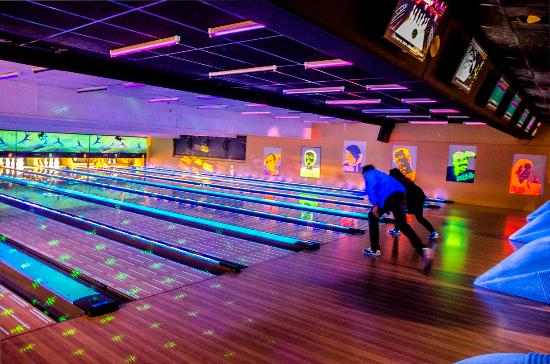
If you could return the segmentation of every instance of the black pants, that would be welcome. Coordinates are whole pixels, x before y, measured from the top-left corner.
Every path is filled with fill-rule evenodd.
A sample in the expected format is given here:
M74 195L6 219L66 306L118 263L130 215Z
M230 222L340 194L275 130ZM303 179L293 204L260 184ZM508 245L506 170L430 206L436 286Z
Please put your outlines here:
M422 200L422 202L418 204L415 204L415 206L408 206L407 210L416 217L417 221L427 229L429 233L431 233L436 232L434 228L431 224L423 215L423 209L425 200Z
M405 197L405 193L397 192L387 198L383 207L378 206L378 212L379 216L390 210L393 214L395 219L395 227L403 232L403 233L409 240L417 252L421 255L423 254L422 249L425 247L418 236L406 221L405 208L404 209ZM379 224L378 219L371 211L369 214L369 231L371 247L372 250L380 250L379 239Z

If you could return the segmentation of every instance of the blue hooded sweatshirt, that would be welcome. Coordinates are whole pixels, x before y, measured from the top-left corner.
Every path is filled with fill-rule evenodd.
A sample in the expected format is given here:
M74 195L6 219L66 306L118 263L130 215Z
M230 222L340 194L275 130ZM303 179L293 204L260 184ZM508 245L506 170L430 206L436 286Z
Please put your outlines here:
M381 208L383 207L387 198L394 193L399 192L405 193L405 188L396 179L377 169L373 169L365 172L363 175L365 182L365 192L368 196L370 203L378 206Z

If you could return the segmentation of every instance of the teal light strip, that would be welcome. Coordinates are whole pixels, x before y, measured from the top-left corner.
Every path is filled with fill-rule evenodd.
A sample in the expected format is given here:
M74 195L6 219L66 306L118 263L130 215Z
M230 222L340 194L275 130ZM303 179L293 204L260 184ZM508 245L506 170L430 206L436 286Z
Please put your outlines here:
M340 210L292 203L258 198L221 192L203 190L195 188L164 184L152 182L105 175L101 175L78 171L71 171L71 173L100 178L105 178L132 183L170 189L216 197L226 198L275 206L288 208L292 209L332 215L358 219L368 220L368 214L345 211ZM144 178L143 176L135 175L125 172L117 172L121 174L132 175L136 177ZM369 205L365 205L366 208L371 206Z
M31 281L37 282L42 286L46 287L71 303L82 298L99 294L98 292L63 274L58 271L25 253L8 245L0 241L0 261L8 266L30 278Z
M285 236L276 234L268 233L253 229L235 226L219 222L179 214L154 208L93 195L81 192L68 190L35 182L4 176L0 176L1 180L53 192L78 199L115 207L124 208L133 212L140 212L150 216L152 215L179 222L185 225L189 225L224 234L244 238L253 241L263 240L285 245L302 245L304 242Z

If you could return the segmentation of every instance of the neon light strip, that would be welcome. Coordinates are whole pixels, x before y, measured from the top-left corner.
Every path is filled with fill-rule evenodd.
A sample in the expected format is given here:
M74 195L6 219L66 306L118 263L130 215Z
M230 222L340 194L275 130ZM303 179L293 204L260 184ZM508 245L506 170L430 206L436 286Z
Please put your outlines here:
M293 203L280 201L270 200L242 195L200 189L175 185L170 185L132 179L110 176L105 176L108 178L133 183L144 184L188 192L218 197L228 198L276 206L321 213L332 215L362 219L368 219L368 214L357 213L328 208L309 206ZM367 204L361 204L350 202L303 196L300 196L300 199L354 206L371 207ZM183 183L184 181L175 179L155 176L145 176L133 173L119 171L121 169L113 168L116 173L141 178L145 177L162 181L177 182ZM225 186L224 188L232 190L238 190L246 192L252 192L255 190ZM270 195L288 197L288 194L284 194L279 192L269 192ZM203 185L203 183L194 181L187 181L188 184ZM111 171L106 171L102 169L98 170L110 173L114 173ZM86 176L85 172L77 172ZM97 177L97 174L91 174L89 175ZM290 196L296 198L295 194ZM89 168L95 170L95 168Z
M208 28L209 37L215 37L220 36L242 32L252 30L258 29L265 28L265 25L251 21L245 21L243 22L236 23L210 28Z
M327 116L319 116L316 118L321 119L328 119L326 120L331 119L335 119L335 117Z
M336 231L350 233L350 228L338 225L316 221L308 221L298 218L288 216L262 212L243 208L219 204L211 202L194 200L182 197L153 192L149 191L145 191L102 183L85 180L42 173L27 171L22 171L25 173L64 180L77 182L110 189L168 200L216 209L236 213L254 216L266 219L288 222L296 224ZM83 172L78 172L58 169L54 168L43 168L50 170L67 174L73 174L78 175ZM109 176L96 174L97 179L109 179ZM193 254L201 256L202 253L191 251ZM161 245L166 244L171 245L163 242ZM178 245L174 247L180 248Z
M155 208L148 207L119 200L112 199L81 192L68 190L44 184L16 178L4 176L0 176L0 180L11 182L35 188L60 194L81 200L112 207L119 206L119 208L132 212L141 213L145 215L160 218L169 221L176 221L181 224L212 231L220 231L228 236L233 236L243 238L254 241L267 241L284 245L298 245L302 243L298 240L285 236L242 227L238 227L228 224L180 214Z
M171 46L180 43L180 37L176 35L171 37L161 39L121 48L110 50L110 57L117 57L140 52L147 51L159 48Z
M182 176L166 171L144 171L140 170L133 172L124 171L124 169L114 167L110 168L116 172L123 170L121 173L135 177L145 177L136 173L149 174L149 178L172 182L176 182L194 185L204 186L204 181L193 181L182 179ZM246 188L238 186L231 186L218 184L209 182L208 185L209 187L253 193L265 195L270 194L276 196L292 198L296 198L296 196L288 193L271 191L261 191L254 187ZM305 192L334 197L342 197L341 193L325 191L316 191L312 192L312 188L281 187L268 187L261 184L253 184L249 182L241 182L244 184L267 188L306 193ZM313 196L300 196L300 199L338 204L355 207L368 207L368 204L329 199L325 197ZM220 181L220 177L208 177L209 179L224 183L229 182ZM350 196L347 198L358 200L363 200L362 197ZM112 173L112 170L99 169L100 171ZM160 177L157 175L169 176L173 178ZM200 179L204 179L204 177L194 177Z
M0 74L0 80L6 79L15 78L20 76L20 72L16 71L12 72L9 72Z
M325 103L328 105L353 105L372 104L379 104L381 103L381 99L363 99L361 100L327 100Z
M243 115L268 115L272 113L269 111L244 111L240 113Z
M77 94L78 93L82 93L98 91L104 91L108 89L108 86L98 86L94 87L91 87L76 89Z
M460 111L455 109L448 109L442 108L444 109L430 109L430 113L437 114L453 114L460 113Z
M278 115L280 116L275 116L272 118L277 119L299 119L303 118L301 116L285 115Z
M245 105L247 107L265 107L270 106L266 104L254 103L250 103Z
M431 118L431 115L386 115L387 118L398 118L396 119L405 118L410 118L408 119L415 118Z
M341 87L325 87L313 88L291 89L285 89L283 90L283 94L287 95L298 94L302 94L323 93L331 93L344 92L345 88L344 86L339 86Z
M486 125L486 123L484 122L463 122L463 125Z
M408 88L404 86L402 86L398 84L381 84L377 85L367 85L364 87L368 90L375 91L382 91L401 90L408 90Z
M411 124L422 125L444 125L448 124L448 121L409 121L407 122Z
M197 106L197 109L222 109L230 107L228 106L230 105L219 104L215 104L213 105L203 105Z
M354 64L351 62L340 59L329 59L331 60L314 61L304 62L304 65L305 69L327 68L329 67L350 66Z
M432 99L426 98L403 98L405 99L401 99L402 104L403 103L410 104L431 103L437 103L437 101Z
M399 108L393 109L386 108L382 109L368 109L362 110L362 113L369 114L375 114L394 113L409 113L410 111L410 109Z
M51 70L51 69L43 67L41 67L35 66L31 68L32 72L35 73L39 73Z
M446 117L449 119L467 119L471 118L469 116L461 115L450 115Z
M210 78L215 77L231 75L238 74L252 73L257 72L274 71L278 70L276 65L272 65L270 66L263 66L247 68L229 70L210 72L208 74Z
M149 99L148 102L150 103L154 103L171 102L177 102L179 99L179 97L172 97L168 98L163 98Z
M130 82L126 82L122 83L122 85L124 88L128 88L137 87L145 86L146 85L142 83Z

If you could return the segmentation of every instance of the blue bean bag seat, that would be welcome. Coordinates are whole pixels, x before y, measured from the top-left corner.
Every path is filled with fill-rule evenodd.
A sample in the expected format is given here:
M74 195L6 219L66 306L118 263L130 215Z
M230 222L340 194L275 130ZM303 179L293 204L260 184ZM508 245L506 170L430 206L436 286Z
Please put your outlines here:
M550 210L543 212L514 233L509 237L509 240L514 243L526 244L541 237L550 236Z
M482 355L470 358L456 362L456 364L550 364L550 354L530 353L526 354L518 353L496 353L494 354L490 354Z
M474 282L474 286L538 301L546 304L550 304L550 236L545 236L530 242L502 261L494 267L477 278Z
M550 211L550 200L549 200L527 216L526 220L529 222L534 219L538 216L544 212L549 211Z

